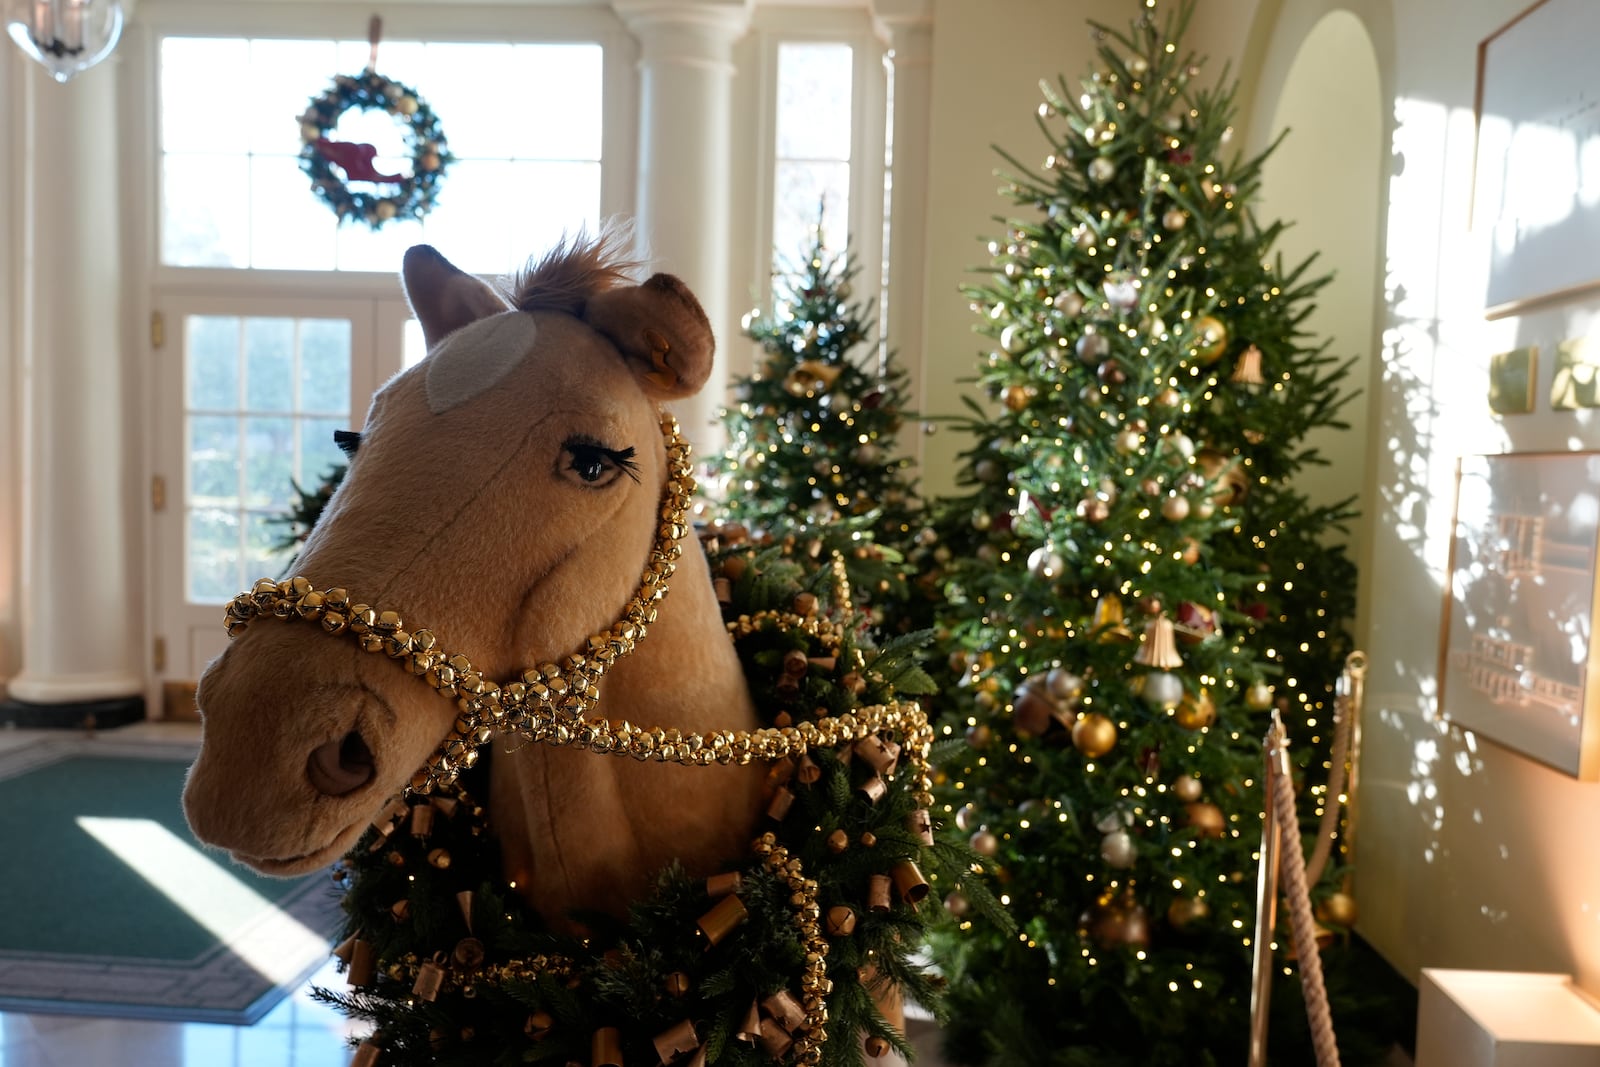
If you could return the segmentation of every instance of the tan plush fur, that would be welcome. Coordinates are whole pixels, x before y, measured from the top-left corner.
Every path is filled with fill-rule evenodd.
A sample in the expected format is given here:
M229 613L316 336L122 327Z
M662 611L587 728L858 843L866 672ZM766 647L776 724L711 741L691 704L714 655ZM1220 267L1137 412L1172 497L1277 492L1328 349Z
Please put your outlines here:
M702 310L681 282L661 275L642 285L621 285L603 268L576 315L557 310L512 311L500 296L429 249L414 249L406 256L405 287L432 349L453 332L452 344L531 335L531 349L491 385L436 414L428 403L428 360L391 380L374 399L356 458L295 567L318 588L345 587L353 600L400 613L408 628L426 627L497 682L509 682L524 668L558 660L616 619L635 590L655 529L666 466L657 405L699 389L709 371L713 337ZM257 620L204 672L197 698L204 718L203 746L185 789L185 810L197 836L264 872L292 876L335 861L423 763L453 724L455 705L391 661L303 622ZM493 743L489 813L511 876L532 905L557 924L573 906L620 911L663 863L679 858L691 872L712 873L742 857L759 812L763 768L657 766L500 738ZM656 624L602 683L598 713L612 719L696 731L756 726L736 655L723 629L703 557L691 535ZM635 450L638 481L619 470L602 486L585 483L573 469L572 441ZM493 329L498 315L532 315L534 330ZM538 306L536 277L517 293L526 306ZM350 790L329 792L329 759ZM353 731L370 753L370 765L347 740Z

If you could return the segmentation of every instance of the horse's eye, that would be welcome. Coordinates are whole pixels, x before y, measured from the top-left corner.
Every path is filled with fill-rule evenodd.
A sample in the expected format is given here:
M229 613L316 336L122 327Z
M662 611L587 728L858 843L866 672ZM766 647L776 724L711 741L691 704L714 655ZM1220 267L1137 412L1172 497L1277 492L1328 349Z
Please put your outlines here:
M622 472L637 481L637 463L634 459L635 451L632 447L619 450L606 447L590 440L574 439L564 444L564 454L571 459L562 466L564 471L576 476L585 486L598 488L609 484Z
M354 458L359 447L362 436L360 432L344 430L335 430L333 435L336 446L349 458Z

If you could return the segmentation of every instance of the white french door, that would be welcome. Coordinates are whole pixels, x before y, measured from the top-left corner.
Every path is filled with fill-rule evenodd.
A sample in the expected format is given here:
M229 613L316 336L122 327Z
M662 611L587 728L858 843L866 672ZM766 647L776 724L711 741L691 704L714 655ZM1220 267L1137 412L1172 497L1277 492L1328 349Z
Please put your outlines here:
M333 442L334 430L359 428L375 387L416 355L417 331L408 328L409 312L402 300L264 297L243 295L164 296L158 301L166 339L156 353L149 593L154 633L153 666L158 682L190 683L226 645L221 606L260 577L284 577L294 555L284 517L295 499L296 486L313 493L344 458Z

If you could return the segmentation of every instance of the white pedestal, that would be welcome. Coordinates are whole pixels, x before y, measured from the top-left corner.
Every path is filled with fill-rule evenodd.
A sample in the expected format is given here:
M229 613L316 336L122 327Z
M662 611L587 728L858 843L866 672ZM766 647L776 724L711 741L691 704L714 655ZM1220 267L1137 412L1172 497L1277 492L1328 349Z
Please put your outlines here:
M1433 969L1424 968L1420 986L1415 1067L1600 1067L1600 1012L1575 989L1569 975Z

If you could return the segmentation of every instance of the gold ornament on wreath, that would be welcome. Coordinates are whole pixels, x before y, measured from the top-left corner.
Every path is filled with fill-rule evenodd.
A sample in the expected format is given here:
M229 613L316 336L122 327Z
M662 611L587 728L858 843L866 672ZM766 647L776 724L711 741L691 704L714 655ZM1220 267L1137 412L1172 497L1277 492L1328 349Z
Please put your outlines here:
M302 170L311 181L312 192L332 209L340 221L359 220L375 231L391 220L421 220L435 207L438 187L452 158L439 118L415 89L376 73L375 64L381 21L374 17L371 28L372 53L366 68L358 76L336 75L330 88L313 98L298 119L303 146L299 155ZM410 163L410 173L384 173L377 165L377 146L333 138L341 119L350 109L385 112L394 118L404 140L404 153Z

